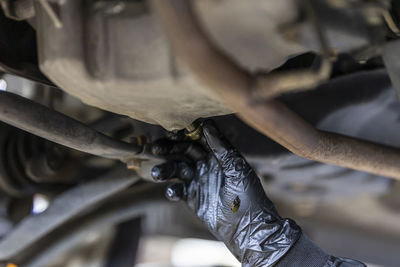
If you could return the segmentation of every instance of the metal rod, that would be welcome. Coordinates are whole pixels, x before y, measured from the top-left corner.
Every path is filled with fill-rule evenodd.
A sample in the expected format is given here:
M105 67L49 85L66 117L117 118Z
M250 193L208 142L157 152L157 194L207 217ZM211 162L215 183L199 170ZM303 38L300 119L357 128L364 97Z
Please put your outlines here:
M132 158L142 151L141 147L114 139L90 128L84 124L78 121L56 111L52 110L47 107L15 94L1 91L0 94L0 120L11 125L41 137L62 145L87 153L107 158L124 160Z
M255 102L251 95L251 89L253 84L253 78L249 73L238 66L228 57L216 48L205 35L196 19L191 6L192 1L184 0L153 0L152 4L165 28L173 48L178 57L184 62L204 85L218 94L233 110L238 111L240 118L256 129L296 154L313 160L372 173L379 175L400 179L400 149L385 146L337 134L319 131L278 101L273 100L266 102Z
M331 59L332 57L332 52L329 47L327 39L324 33L317 15L315 11L311 0L303 0L307 16L310 23L313 26L315 34L320 46L320 53L322 54L320 66L317 70L309 69L304 69L287 71L283 71L271 73L257 77L254 88L252 90L253 98L258 99L272 99L284 93L314 88L323 82L329 79L331 75L332 65Z
M328 57L323 56L319 68L316 70L309 69L305 70L299 70L283 71L275 73L271 73L256 77L253 89L252 87L252 98L256 101L261 99L262 100L272 99L284 93L293 92L314 88L323 82L329 79L331 74L332 64Z

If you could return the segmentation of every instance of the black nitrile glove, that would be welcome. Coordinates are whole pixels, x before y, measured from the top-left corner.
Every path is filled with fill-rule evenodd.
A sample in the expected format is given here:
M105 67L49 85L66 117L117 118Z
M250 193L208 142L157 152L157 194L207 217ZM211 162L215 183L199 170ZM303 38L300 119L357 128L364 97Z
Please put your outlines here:
M259 179L251 167L235 148L224 138L211 121L205 121L203 125L203 131L201 139L197 142L162 140L154 144L152 150L155 155L170 158L168 162L154 167L152 171L153 178L160 181L176 178L180 179L179 183L171 184L167 189L166 196L173 201L182 200L186 201L191 210L195 213L217 239L224 242L227 247L244 266L291 266L338 266L340 265L327 265L336 259L325 254L303 235L300 228L291 219L281 219L273 204L266 196ZM299 239L299 250L309 254L311 249L316 253L308 255L317 258L318 262L310 262L307 254L299 263L297 253L288 253ZM287 253L290 257L281 265L279 263Z

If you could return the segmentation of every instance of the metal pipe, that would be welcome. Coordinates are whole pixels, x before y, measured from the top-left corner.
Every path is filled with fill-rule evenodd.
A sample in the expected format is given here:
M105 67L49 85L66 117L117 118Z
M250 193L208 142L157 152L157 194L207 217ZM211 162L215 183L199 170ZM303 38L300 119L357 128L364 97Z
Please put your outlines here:
M283 71L276 73L271 73L256 77L254 87L251 92L253 100L266 99L272 99L284 93L293 92L314 88L323 82L329 79L331 74L332 64L330 60L326 57L323 57L320 65L317 70L307 69L309 70L299 70Z
M187 0L167 0L163 1L153 0L152 4L165 28L175 53L191 70L203 84L216 93L234 110L239 112L239 117L260 132L264 134L296 154L313 160L372 173L379 175L400 179L400 149L381 145L341 135L317 130L292 111L278 101L255 101L251 94L251 90L254 83L253 77L246 71L237 65L228 57L220 51L210 42L196 19L191 6L191 2Z
M11 125L56 143L84 152L98 156L113 159L126 160L134 157L143 150L142 148L133 144L126 143L112 138L94 130L82 123L76 120L42 105L20 96L8 92L0 91L0 120Z
M329 79L331 75L333 51L329 47L328 42L315 11L311 0L303 0L302 2L304 5L308 19L313 26L316 38L319 42L321 55L322 54L320 66L317 70L309 69L304 69L269 73L265 75L257 76L254 87L252 90L253 98L258 99L272 99L284 93L314 88L323 82Z

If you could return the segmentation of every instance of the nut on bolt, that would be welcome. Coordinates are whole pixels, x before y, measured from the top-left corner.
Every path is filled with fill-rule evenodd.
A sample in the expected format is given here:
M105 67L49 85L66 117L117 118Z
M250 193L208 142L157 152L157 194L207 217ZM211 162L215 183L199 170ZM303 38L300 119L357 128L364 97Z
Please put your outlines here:
M185 128L185 135L192 139L192 140L196 140L200 139L201 135L201 133L202 129L200 124L198 123L193 123L191 124Z
M139 170L141 168L142 160L140 159L132 158L134 159L130 159L126 161L126 165L129 170Z
M130 139L130 143L135 144L138 146L142 147L147 143L147 139L146 136L135 136Z
M139 170L141 167L143 159L137 158L131 158L125 161L126 165L129 170ZM144 146L147 142L147 140L145 136L134 136L136 137L132 137L130 141L131 141L132 144L135 144L143 149Z
M142 167L142 163L143 159L137 158L132 158L125 160L126 167L130 170L136 171L140 169ZM146 136L135 136L131 138L130 143L136 145L143 148L141 149L144 149L144 147L147 142Z

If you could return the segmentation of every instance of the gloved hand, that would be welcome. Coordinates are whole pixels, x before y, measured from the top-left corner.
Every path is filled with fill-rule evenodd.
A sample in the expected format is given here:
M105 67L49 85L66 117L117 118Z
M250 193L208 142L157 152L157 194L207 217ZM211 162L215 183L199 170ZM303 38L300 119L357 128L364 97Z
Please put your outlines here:
M301 234L300 228L290 219L282 219L278 214L273 204L266 196L259 179L254 171L236 149L224 138L211 121L206 121L202 127L202 136L199 142L161 140L153 145L152 151L156 155L172 158L168 162L154 167L152 171L153 178L160 181L164 181L173 178L178 178L181 182L170 185L167 190L166 194L169 199L186 201L191 210L199 217L217 239L223 241L228 248L244 266L270 266L276 263L293 245L299 238ZM194 161L177 160L176 156L189 155L189 160L193 155L188 151L197 151L195 155L199 155L203 148L205 159Z
M334 257L327 254L318 247L302 233L300 228L291 219L281 219L273 204L266 196L259 179L247 162L240 154L222 135L211 121L206 121L203 125L202 138L197 142L161 140L153 144L152 151L156 156L164 156L169 159L166 163L156 166L152 169L152 175L155 180L162 181L178 178L181 182L172 184L167 188L166 195L169 199L175 201L182 200L186 201L191 210L199 217L217 239L224 242L227 247L244 266L260 267L272 266L279 267L283 266L330 267L345 267L366 266L362 263L351 259Z

